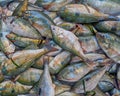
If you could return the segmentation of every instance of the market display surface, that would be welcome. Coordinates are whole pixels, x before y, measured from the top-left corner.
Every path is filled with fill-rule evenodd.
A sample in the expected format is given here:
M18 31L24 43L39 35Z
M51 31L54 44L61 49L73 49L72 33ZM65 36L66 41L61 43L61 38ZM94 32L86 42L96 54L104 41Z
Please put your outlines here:
M0 96L120 96L120 0L0 0Z

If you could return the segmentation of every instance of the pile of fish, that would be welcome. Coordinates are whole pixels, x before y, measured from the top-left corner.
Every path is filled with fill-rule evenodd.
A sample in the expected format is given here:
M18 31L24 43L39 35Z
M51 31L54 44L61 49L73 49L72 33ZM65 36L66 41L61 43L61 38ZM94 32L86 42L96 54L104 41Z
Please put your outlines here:
M120 96L120 0L0 0L0 96Z

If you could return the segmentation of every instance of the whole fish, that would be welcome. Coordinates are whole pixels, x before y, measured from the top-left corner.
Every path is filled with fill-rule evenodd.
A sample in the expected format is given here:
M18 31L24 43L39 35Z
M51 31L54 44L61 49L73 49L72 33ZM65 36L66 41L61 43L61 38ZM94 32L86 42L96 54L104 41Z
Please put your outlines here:
M117 63L120 63L120 56L119 58L120 50L120 45L119 47L120 42L119 44L120 40L119 37L113 34L109 33L96 33L96 36L98 43L102 49L106 54L106 55Z
M6 18L5 17L4 21L7 26L9 30L16 34L20 36L31 38L36 39L41 39L42 38L38 31L30 24L29 23L28 21L23 19L24 18L17 18L13 16L11 16Z
M105 33L111 32L115 34L120 33L120 21L102 21L104 22L100 22L96 24L95 23L95 28L100 32L107 32Z
M38 96L55 96L55 93L53 85L49 71L48 63L48 59L46 56L44 59L44 70L41 76L39 83L39 91Z
M68 51L69 51L74 54L80 57L84 60L86 59L80 44L77 37L71 32L63 29L64 28L62 28L55 26L52 25L51 27L53 39L60 47Z
M32 86L28 86L20 84L19 82L15 82L15 83L9 80L5 81L1 83L0 82L0 87L1 91L0 89L0 95L3 96L17 96L19 94L26 94L31 90Z
M89 72L94 69L95 66L98 66L96 65L91 65L89 68L88 65L84 64L86 63L80 62L82 63L78 63L70 65L61 70L58 75L58 79L62 81L71 82L75 82L82 78L84 76Z
M37 5L41 7L41 6L45 9L49 11L58 11L59 9L67 4L72 2L74 0L37 0L35 3L35 5Z
M17 35L13 33L9 33L11 34L7 34L6 37L11 41L15 44L13 45L17 45L16 46L24 48L30 45L32 45L32 44L37 46L45 43L45 40L37 39L28 38Z
M84 93L86 91L90 91L94 89L97 85L99 81L106 71L106 66L101 69L94 71L90 74L86 75L83 79L81 79L73 86L72 91L76 93ZM84 81L84 86L83 84Z
M38 82L43 71L38 69L33 68L29 68L29 69L19 75L17 81L22 84L26 85L31 86Z
M87 5L77 4L71 4L67 5L61 8L59 12L58 13L59 16L64 20L69 22L80 23L89 23L98 22L102 20L118 20L118 18L116 17L110 16L107 14L106 14L99 12L91 7Z
M41 49L34 49L33 51L33 49L18 51L14 53L11 57L11 58L8 59L3 62L2 63L1 69L3 74L11 78L12 77L16 76L23 72L27 69L31 67L34 63L36 59L37 59L41 56L45 54L51 50L50 48L45 47Z
M49 63L49 67L50 73L55 74L57 73L68 64L71 58L71 54L69 53L70 52L64 51L54 57L54 59Z
M112 15L116 15L116 14L120 13L120 5L119 7L120 2L115 2L115 0L83 0L83 3L86 4L87 4L92 7L95 8L95 9L100 11L101 12Z

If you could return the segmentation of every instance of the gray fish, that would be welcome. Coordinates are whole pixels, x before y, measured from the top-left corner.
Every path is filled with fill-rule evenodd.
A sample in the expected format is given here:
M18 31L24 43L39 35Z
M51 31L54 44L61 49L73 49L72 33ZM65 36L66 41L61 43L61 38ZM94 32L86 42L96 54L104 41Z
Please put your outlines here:
M45 57L44 60L44 70L41 76L39 83L39 91L38 96L54 96L55 94L54 88L53 85L49 71L48 62L48 58Z
M87 75L83 78L81 79L73 86L72 91L76 93L84 93L86 91L90 91L94 89L97 85L99 81L106 71L106 67L104 67L100 69L92 72L92 73ZM83 86L83 81L85 83ZM85 86L85 91L84 89Z

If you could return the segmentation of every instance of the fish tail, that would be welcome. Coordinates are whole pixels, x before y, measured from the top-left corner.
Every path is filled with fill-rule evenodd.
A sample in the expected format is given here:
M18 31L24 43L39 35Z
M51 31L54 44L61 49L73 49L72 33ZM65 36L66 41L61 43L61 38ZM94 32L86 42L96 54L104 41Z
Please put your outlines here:
M108 16L108 19L106 20L118 21L120 21L120 18L119 18L115 16Z
M50 44L49 40L45 40L45 46L44 47L51 52L53 51L57 51L58 49L54 47Z

